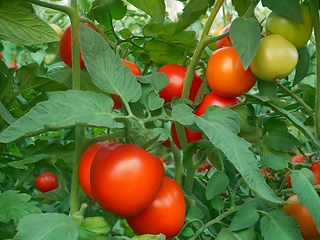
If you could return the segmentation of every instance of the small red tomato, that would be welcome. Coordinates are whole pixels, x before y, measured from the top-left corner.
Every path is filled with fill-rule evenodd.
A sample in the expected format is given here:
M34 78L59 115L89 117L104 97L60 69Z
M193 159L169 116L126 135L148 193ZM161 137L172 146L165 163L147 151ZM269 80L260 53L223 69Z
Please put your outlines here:
M227 37L226 37L217 41L215 47L216 50L223 47L226 47L230 46L230 42L231 41L232 44L233 42L230 36L230 35ZM224 29L222 29L219 35L223 35L221 34L225 33L230 30L230 28L231 24L227 25ZM229 37L229 39L227 38ZM229 40L230 39L230 41Z
M164 168L162 163L159 158L144 149L132 144L124 144L117 142L110 142L100 147L94 158L92 163L90 176L91 188L94 200L105 210L117 215L124 217L129 217L138 214L153 202L159 192L164 180Z
M66 27L61 36L61 38L59 46L59 50L61 58L68 66L72 67L72 37L71 25L70 25ZM81 50L80 52L80 65L81 69L85 69L86 67L84 62L81 56ZM83 23L87 26L93 29L94 29L92 26L87 23ZM79 28L79 34L80 32L80 26ZM79 45L80 47L80 43L79 41Z
M54 189L58 188L58 180L57 175L51 172L47 172L38 176L35 181L35 186L36 184L37 189L43 193L50 191Z
M182 93L184 84L185 77L187 70L187 68L185 68L177 64L167 64L158 69L158 72L162 72L166 74L168 76L169 80L169 84L163 89L159 92L159 96L165 100L165 103L171 102L172 98L174 97L181 98ZM194 101L202 83L202 79L195 73L193 78L192 83L190 90L189 99L192 101Z
M269 178L272 179L273 179L273 176L269 174L271 174L271 171L267 166L266 171L266 172ZM260 169L262 176L265 176L265 173L262 166Z
M184 129L186 133L187 142L189 143L193 141L197 141L202 139L202 135L201 132L196 132L189 129L185 127L184 128ZM180 144L176 130L175 124L173 123L172 122L171 129L171 134L173 141L178 148L181 149L181 144Z
M92 162L97 152L101 147L102 146L108 142L98 142L90 145L84 152L81 158L79 165L78 174L79 182L81 186L84 191L89 197L93 199L93 197L91 189L90 177L90 173Z
M210 170L212 166L211 167L211 163L210 165L207 161L204 161L201 166L201 167L198 168L198 172L202 172L206 170Z
M240 98L237 97L235 98L224 97L217 94L213 92L208 92L210 93L205 94L203 99L201 103L196 107L195 111L196 115L200 116L204 114L205 114L206 110L207 107L213 105L220 106L218 107L223 107L232 106L238 104L242 102Z
M164 182L159 193L154 201L144 210L140 214L126 219L129 225L136 233L140 235L145 234L152 234L157 235L161 233L165 235L167 239L171 238L178 234L182 228L184 223L186 210L184 196L181 188L177 182L169 177L165 177Z

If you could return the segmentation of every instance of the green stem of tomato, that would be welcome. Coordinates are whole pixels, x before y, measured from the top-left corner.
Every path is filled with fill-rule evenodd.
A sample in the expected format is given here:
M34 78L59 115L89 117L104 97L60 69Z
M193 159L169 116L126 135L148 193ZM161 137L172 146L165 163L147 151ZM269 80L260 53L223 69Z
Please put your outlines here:
M56 10L66 13L69 17L75 14L74 10L71 8L67 6L59 5L54 4L37 0L26 0L24 1L29 2L37 5L40 6Z
M195 154L195 158L196 158L195 162L192 161L192 165L191 163L187 168L185 183L185 186L191 193L193 189L194 178L198 168L199 168L204 161L207 155L203 152L197 152L199 153ZM200 154L200 158L199 156Z
M170 144L174 160L175 164L175 179L177 183L181 186L182 182L182 177L184 173L184 166L181 161L181 152L175 145L173 141L170 141Z
M34 168L28 172L28 174L20 181L10 190L14 190L18 188L31 176L41 167L36 167Z
M314 119L316 131L318 139L320 139L320 93L319 95L320 87L320 27L318 5L318 0L310 0L310 4L311 14L313 22L315 39L316 45L316 66L317 72L316 99L316 105Z

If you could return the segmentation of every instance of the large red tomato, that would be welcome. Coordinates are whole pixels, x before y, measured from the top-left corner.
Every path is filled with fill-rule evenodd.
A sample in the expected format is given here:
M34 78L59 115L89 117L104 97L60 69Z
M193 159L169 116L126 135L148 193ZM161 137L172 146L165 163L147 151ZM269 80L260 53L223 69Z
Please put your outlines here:
M89 197L93 198L90 181L90 173L92 162L97 152L101 147L102 146L108 142L98 142L90 145L84 152L80 160L78 172L79 182L81 186L84 191Z
M230 42L231 41L232 44L233 42L230 36L230 35L227 37L226 37L217 41L215 47L216 50L223 47L227 47L230 46ZM228 25L222 29L219 35L221 35L225 33L230 30L230 28L231 24ZM229 39L227 38L229 37ZM230 39L230 41L229 40Z
M140 69L138 65L130 61L129 61L122 59L123 62L125 66L128 66L132 73L132 74L137 75L142 75L141 69ZM113 109L118 109L122 108L122 104L120 100L118 95L114 94L111 94L112 100L113 98L114 104Z
M205 114L206 110L207 107L213 105L220 106L218 107L223 107L232 106L238 104L242 102L240 98L236 97L234 98L228 97L224 97L217 94L213 92L208 92L210 93L205 94L201 103L196 107L195 111L196 115L200 116L204 114Z
M211 90L216 93L222 96L229 97L237 97L246 92L250 90L254 85L256 83L257 77L251 72L250 67L245 71L241 62L239 56L234 47L224 47L213 52L209 59L207 65L206 74L207 82Z
M315 238L319 236L316 226L305 205L300 205L297 198L297 195L294 195L287 199L288 204L289 203L291 204L285 205L283 207L283 211L289 216L295 216L296 220L299 225L299 229L304 239L309 240L315 239Z
M35 181L35 186L36 184L37 189L43 193L50 191L54 189L58 188L58 180L57 175L51 172L47 172L38 176Z
M71 38L72 33L71 29L71 25L70 25L66 27L61 36L61 38L59 46L59 50L61 58L68 66L72 67L72 36ZM85 64L81 56L81 50L80 53L80 65L81 69L86 69ZM87 23L84 23L85 25L90 27L90 28L94 29L92 26ZM79 29L80 31L80 26ZM79 45L80 47L80 42Z
M135 216L126 219L129 225L136 233L140 235L145 234L153 234L157 235L161 233L165 235L167 239L173 237L179 233L183 226L185 217L185 210L186 212L184 197L182 190L178 183L174 180L166 176L164 182L158 195L154 201L143 211L139 214Z
M196 132L189 129L185 127L184 128L184 129L186 133L187 142L189 143L193 141L197 141L202 139L202 135L201 132ZM176 130L175 124L173 123L172 122L171 129L171 133L173 141L178 148L181 149L181 144L180 144Z
M167 64L158 69L158 72L162 72L166 74L168 76L169 80L169 84L163 89L159 92L159 96L165 100L165 104L171 101L173 96L174 97L180 98L182 94L184 83L185 77L187 70L187 69L179 65L175 64ZM201 85L202 84L202 80L195 72L193 79L190 91L189 98L192 101L194 101Z
M92 194L95 201L105 210L120 216L127 217L133 216L139 213L149 205L156 197L161 187L164 180L164 168L162 163L159 158L145 150L133 144L124 144L116 142L111 142L100 147L92 163L90 177Z

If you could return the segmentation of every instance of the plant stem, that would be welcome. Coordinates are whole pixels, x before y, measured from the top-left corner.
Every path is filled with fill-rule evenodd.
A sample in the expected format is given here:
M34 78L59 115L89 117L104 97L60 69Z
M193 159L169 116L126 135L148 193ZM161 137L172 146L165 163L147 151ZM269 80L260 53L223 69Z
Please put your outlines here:
M180 186L182 183L182 178L184 171L185 170L183 165L181 161L181 151L177 148L173 142L174 141L170 141L170 144L172 152L174 158L175 166L175 179Z
M305 109L310 116L313 116L313 109L308 105L300 98L295 94L282 85L283 84L278 83L279 88L289 95L292 98L300 105ZM320 118L319 119L320 121Z
M320 93L319 95L320 87L320 32L319 13L318 8L319 8L318 4L318 0L310 0L310 4L311 14L313 22L316 47L316 66L317 72L316 97L316 105L314 119L317 136L318 139L320 139Z
M43 7L44 7L56 10L66 13L69 17L75 14L74 10L71 8L67 6L53 4L51 3L45 2L38 0L23 0Z
M34 168L28 172L28 174L20 181L10 190L14 190L21 186L25 181L39 169L39 167L36 167Z

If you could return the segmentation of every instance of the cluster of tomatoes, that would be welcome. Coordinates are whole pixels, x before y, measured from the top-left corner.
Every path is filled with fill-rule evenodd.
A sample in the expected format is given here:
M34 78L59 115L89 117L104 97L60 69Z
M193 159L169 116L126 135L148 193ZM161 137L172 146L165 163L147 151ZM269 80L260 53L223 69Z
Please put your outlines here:
M131 228L138 234L163 234L168 238L175 236L183 227L186 212L184 197L181 187L176 181L168 177L165 177L163 164L158 157L135 145L116 142L98 142L89 146L84 152L81 158L80 162L78 175L80 184L85 193L97 202L104 210L125 218Z

